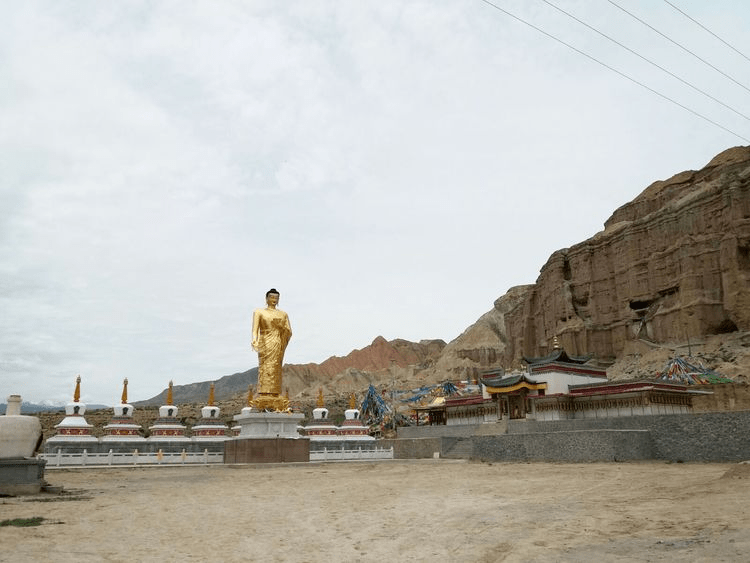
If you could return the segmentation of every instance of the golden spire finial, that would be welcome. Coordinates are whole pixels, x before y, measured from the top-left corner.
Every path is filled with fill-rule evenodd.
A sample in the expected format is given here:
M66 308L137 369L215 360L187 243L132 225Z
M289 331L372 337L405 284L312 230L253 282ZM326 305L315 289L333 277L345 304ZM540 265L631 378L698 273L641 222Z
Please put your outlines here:
M121 403L123 404L127 404L127 388L128 382L127 378L125 378L123 384L123 390L121 398Z
M253 387L254 386L250 385L248 387L248 391L247 406L250 407L252 406L253 396Z
M561 348L561 346L559 340L557 336L556 335L553 339L553 349L556 350Z
M349 405L349 409L356 409L357 404L356 403L355 393L353 391L350 395Z
M76 403L80 401L80 387L81 379L80 375L78 375L76 381L76 385L74 393L73 402L77 402Z
M169 382L167 394L166 405L172 406L173 404L173 382L171 379Z
M319 387L319 392L316 405L318 407L324 407L325 403L324 402L322 387L320 389Z
M288 401L289 399L289 389L287 386L285 389L285 397Z
M214 393L214 385L213 381L210 385L210 389L208 401L208 406L214 406L214 400L215 402Z

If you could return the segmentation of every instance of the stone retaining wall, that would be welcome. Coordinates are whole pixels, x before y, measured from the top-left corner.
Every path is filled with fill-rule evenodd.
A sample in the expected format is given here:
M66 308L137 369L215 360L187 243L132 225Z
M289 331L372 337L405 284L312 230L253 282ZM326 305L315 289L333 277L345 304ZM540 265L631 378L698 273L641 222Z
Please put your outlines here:
M399 439L404 438L416 438L439 437L449 436L462 437L467 437L477 434L479 429L486 425L484 424L472 424L470 425L447 425L399 427L397 433Z
M582 430L578 431L507 435L503 436L477 436L472 438L472 458L496 461L557 461L578 462L601 461L628 461L653 459L654 450L651 434L648 430Z
M677 461L738 461L750 459L750 411L723 412L626 417L607 419L593 419L540 422L531 420L521 421L510 421L508 428L508 435L535 435L540 433L580 431L611 430L625 431L638 430L645 430L650 433L653 446L652 459L659 459Z
M750 411L641 416L615 418L550 421L518 420L508 421L507 434L483 435L474 427L472 436L472 458L502 461L599 461L632 460L705 461L737 461L750 460ZM457 438L466 436L456 435L451 426L415 427L409 429L410 440L394 440L394 451L402 451L397 457L433 457L425 450L440 451L441 456L450 449ZM420 446L417 431L429 429L429 436L421 439L439 441L439 449L436 442L426 442ZM400 448L398 442L405 442Z

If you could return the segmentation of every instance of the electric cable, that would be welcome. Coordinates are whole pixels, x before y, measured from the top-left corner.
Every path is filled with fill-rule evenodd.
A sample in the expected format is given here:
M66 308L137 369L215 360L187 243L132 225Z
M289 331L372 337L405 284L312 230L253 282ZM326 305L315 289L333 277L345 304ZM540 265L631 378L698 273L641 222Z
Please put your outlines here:
M663 1L670 6L697 25L717 39L725 45L743 57L750 62L750 57L749 57L730 44L722 38L702 24L693 18L678 7L673 4L667 0Z
M750 117L744 114L706 92L663 67L613 38L561 8L548 0L541 0L545 3L603 37L614 43L653 66L666 73L686 85L747 120L750 121Z
M723 130L746 142L750 143L749 139L733 131L700 113L684 105L624 73L555 36L493 3L488 0L479 0L482 2L531 28L587 58L593 61L664 99Z
M608 2L644 25L653 31L702 62L721 74L736 84L740 86L749 92L750 92L750 88L741 83L728 74L718 68L679 43L672 39L643 20L634 14L630 12L612 0L608 0Z

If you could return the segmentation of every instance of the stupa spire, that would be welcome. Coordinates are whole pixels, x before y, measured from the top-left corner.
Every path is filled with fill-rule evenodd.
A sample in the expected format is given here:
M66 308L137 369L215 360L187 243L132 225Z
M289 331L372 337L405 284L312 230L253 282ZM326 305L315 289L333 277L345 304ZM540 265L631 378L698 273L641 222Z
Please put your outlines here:
M253 389L252 385L248 385L248 391L247 406L250 407L252 406L253 396Z
M356 398L354 393L353 391L350 395L349 405L349 409L356 409Z
M173 382L171 379L169 382L167 394L166 405L172 406L173 404Z
M121 404L127 404L128 399L127 396L127 388L128 382L127 378L125 378L123 384L123 390L121 398Z
M210 387L209 396L207 404L209 406L214 406L215 400L214 393L215 395L215 387L213 381L210 385Z
M323 395L322 386L320 389L319 387L319 392L316 405L318 407L324 407L325 405Z
M80 402L80 387L81 379L80 375L78 375L76 381L76 385L74 393L73 402L77 403Z

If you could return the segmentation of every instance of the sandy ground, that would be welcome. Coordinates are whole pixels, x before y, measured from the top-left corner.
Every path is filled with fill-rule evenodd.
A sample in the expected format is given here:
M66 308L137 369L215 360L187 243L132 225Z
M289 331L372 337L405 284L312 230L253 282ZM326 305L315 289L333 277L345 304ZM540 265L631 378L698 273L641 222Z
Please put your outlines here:
M40 516L46 519L39 527L0 526L0 561L130 561L294 561L298 562L381 561L662 561L748 561L750 557L750 465L637 463L621 464L480 463L446 460L401 461L312 464L47 470L47 482L64 487L64 493L0 499L0 520Z

